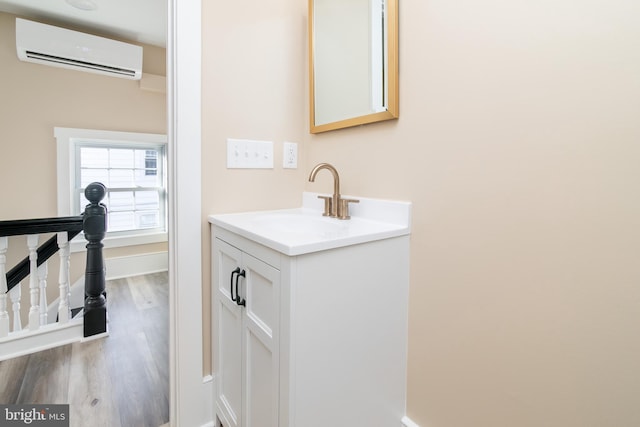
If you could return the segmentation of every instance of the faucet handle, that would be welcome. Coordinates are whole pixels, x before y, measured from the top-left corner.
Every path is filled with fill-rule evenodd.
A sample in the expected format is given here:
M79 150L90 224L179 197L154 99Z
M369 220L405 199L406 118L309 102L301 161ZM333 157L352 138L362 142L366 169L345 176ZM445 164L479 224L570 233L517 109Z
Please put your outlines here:
M341 198L339 199L340 209L340 214L338 215L338 219L345 220L346 220L350 219L349 210L349 203L359 203L359 200L355 199L349 199Z
M323 199L324 201L324 209L323 216L331 216L332 214L332 202L333 197L331 196L320 196L319 194L318 199Z

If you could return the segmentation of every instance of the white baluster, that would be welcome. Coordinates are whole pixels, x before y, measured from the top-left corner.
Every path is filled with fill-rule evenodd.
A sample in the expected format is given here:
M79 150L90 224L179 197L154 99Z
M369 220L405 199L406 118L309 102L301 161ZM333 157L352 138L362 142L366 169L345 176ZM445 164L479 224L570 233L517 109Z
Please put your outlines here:
M47 325L48 307L46 291L47 284L48 266L48 261L46 261L38 267L38 277L39 285L40 301L39 303L40 325Z
M69 258L70 251L67 232L59 232L57 235L57 241L59 249L60 262L59 279L59 294L60 292L58 311L58 323L67 323L70 319L70 285L69 281L70 257Z
M38 330L40 325L39 312L39 286L37 272L37 250L39 235L27 235L27 243L29 250L30 272L30 300L29 321L28 325L30 330Z
M8 336L9 330L9 317L7 309L7 297L6 292L7 292L6 269L6 254L8 246L8 237L0 237L0 338Z
M13 332L22 331L22 326L20 314L20 307L21 293L22 283L20 282L9 292L10 298L12 302L13 318Z

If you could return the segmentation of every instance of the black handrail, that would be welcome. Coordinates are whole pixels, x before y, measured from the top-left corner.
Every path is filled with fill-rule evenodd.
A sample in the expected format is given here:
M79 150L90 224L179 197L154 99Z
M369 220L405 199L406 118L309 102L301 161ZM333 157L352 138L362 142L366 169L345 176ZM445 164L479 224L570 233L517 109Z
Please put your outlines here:
M58 217L49 218L27 219L0 221L0 237L33 234L40 234L52 232L73 231L82 231L82 215L78 216Z
M20 220L0 221L0 237L30 234L37 234L67 231L69 241L82 231L83 223L83 216L75 216L71 217L47 218ZM30 264L29 257L26 257L10 270L6 273L7 287L8 292L30 274ZM57 236L53 236L37 249L37 267L46 261L57 252L58 248L57 241Z
M83 230L87 243L87 258L85 269L84 337L86 337L106 332L105 268L102 251L106 228L106 208L104 204L100 203L106 194L107 190L103 184L95 182L88 185L84 192L85 196L90 203L85 207L85 211L81 216L47 218L20 220L0 221L0 237L48 233L67 232L69 241ZM30 261L27 256L7 273L7 291L11 290L30 273ZM37 266L41 265L59 249L56 235L49 239L37 249Z

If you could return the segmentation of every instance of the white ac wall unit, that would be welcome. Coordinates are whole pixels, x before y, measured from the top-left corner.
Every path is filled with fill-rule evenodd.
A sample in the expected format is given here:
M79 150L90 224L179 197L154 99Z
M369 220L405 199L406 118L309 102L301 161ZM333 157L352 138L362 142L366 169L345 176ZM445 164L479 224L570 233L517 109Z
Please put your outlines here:
M23 61L79 70L106 75L137 80L141 79L142 69L142 47L105 38L18 18L16 18L16 45L18 58Z

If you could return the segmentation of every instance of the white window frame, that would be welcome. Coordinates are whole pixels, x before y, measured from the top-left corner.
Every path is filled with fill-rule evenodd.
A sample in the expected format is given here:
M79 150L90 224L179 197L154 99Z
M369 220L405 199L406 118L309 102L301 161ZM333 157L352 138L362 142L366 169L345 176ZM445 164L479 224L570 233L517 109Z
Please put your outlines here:
M77 148L81 143L89 141L110 145L137 146L152 145L156 147L164 144L163 174L163 185L166 192L167 184L167 164L166 160L167 148L167 136L163 134L137 133L88 129L55 127L54 134L57 145L57 203L59 216L71 216L78 201L74 196L76 178ZM105 248L121 247L153 243L164 242L168 241L166 208L165 206L164 231L151 231L137 230L108 233L103 242ZM85 250L86 241L78 237L71 242L71 252L77 252ZM165 204L167 198L165 193Z

